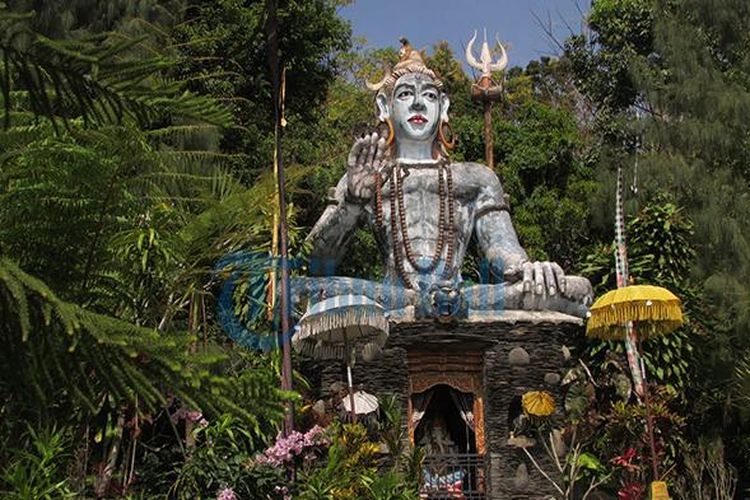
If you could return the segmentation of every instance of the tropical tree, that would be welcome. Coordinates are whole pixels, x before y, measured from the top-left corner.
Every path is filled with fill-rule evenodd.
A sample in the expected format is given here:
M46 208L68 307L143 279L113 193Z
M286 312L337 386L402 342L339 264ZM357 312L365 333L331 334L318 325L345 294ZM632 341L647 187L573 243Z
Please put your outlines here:
M191 443L193 421L172 421L186 408L212 418L229 413L248 431L253 446L274 430L286 396L278 390L273 359L262 362L226 352L210 303L216 257L244 246L263 247L269 225L257 224L273 186L266 181L253 191L242 186L221 167L223 153L195 147L210 129L232 127L231 113L215 100L186 91L187 83L170 77L180 61L154 52L147 39L131 39L120 33L53 41L34 30L30 13L0 10L2 65L0 69L4 153L0 173L0 308L3 312L0 408L14 419L3 419L1 463L17 464L25 441L18 440L25 421L71 429L71 488L79 492L90 469L96 472L95 494L104 495L130 486L136 475L133 465L144 456L143 444L160 436L159 425L179 423L186 445ZM89 463L98 455L101 464Z
M735 433L745 434L737 398L742 393L735 368L747 355L748 252L747 231L748 212L747 151L745 111L750 94L747 82L747 39L741 34L747 32L747 3L729 0L707 4L696 1L605 0L593 2L590 17L590 35L570 38L566 51L582 93L589 98L596 113L592 133L600 147L597 177L603 187L591 196L593 210L605 216L594 220L601 234L612 219L613 164L637 165L638 202L642 209L666 191L695 226L686 239L695 252L686 265L673 267L689 286L679 289L694 318L698 315L707 335L690 339L697 351L690 369L695 385L688 386L688 394L695 394L689 414L706 416L689 427L697 433L726 433L729 457L736 461L747 446ZM659 269L664 249L654 253L654 265ZM648 237L657 242L667 232L662 229Z

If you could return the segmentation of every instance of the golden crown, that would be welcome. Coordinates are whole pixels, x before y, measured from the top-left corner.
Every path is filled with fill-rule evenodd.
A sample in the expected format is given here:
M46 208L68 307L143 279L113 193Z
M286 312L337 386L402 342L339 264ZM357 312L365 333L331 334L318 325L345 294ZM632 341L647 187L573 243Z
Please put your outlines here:
M387 68L384 76L382 80L376 83L366 82L367 87L371 90L376 91L380 91L386 88L391 88L400 77L406 74L418 73L430 77L438 88L442 89L443 85L442 81L438 78L434 71L428 68L425 64L421 54L418 50L414 49L406 38L400 38L402 46L399 52L400 59L393 69Z

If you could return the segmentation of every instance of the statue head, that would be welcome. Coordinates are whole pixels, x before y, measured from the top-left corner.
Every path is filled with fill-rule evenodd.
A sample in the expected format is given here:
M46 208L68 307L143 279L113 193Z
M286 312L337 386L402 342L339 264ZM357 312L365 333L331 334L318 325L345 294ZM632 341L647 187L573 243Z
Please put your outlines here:
M426 67L419 52L411 48L407 40L402 38L401 59L392 72L387 72L384 78L377 84L367 84L370 89L377 90L376 101L379 119L384 122L389 121L393 129L395 146L397 155L406 159L417 160L432 159L435 151L440 152L438 140L440 126L449 120L447 114L450 102L447 95L443 90L443 84L433 71Z
M438 429L445 430L447 427L446 421L442 415L438 414L433 418L432 422L432 426L434 429Z

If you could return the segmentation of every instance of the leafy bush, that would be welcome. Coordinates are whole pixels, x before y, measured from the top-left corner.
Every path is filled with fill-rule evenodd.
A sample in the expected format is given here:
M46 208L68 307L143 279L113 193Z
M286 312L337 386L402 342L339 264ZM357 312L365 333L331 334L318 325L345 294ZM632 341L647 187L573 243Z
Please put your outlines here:
M69 462L70 438L67 431L51 428L36 430L29 425L23 440L23 448L9 450L8 464L0 475L0 492L4 498L11 500L21 500L42 499L46 500L75 497L68 483L66 466Z
M240 421L228 415L224 415L217 420L206 425L196 427L194 431L195 447L186 451L187 457L170 489L170 495L182 499L216 496L220 491L229 488L243 499L266 498L266 495L273 492L273 488L285 481L283 468L259 468L253 466L253 459L256 453L253 436Z

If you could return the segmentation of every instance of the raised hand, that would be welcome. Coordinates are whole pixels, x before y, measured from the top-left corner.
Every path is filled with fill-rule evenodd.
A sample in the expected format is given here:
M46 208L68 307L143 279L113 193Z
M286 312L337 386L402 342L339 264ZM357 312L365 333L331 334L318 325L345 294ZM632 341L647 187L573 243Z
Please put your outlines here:
M375 188L375 173L380 172L386 163L387 149L385 138L380 138L377 132L373 132L356 140L348 156L347 163L347 179L349 195L354 198L365 201L373 196Z

